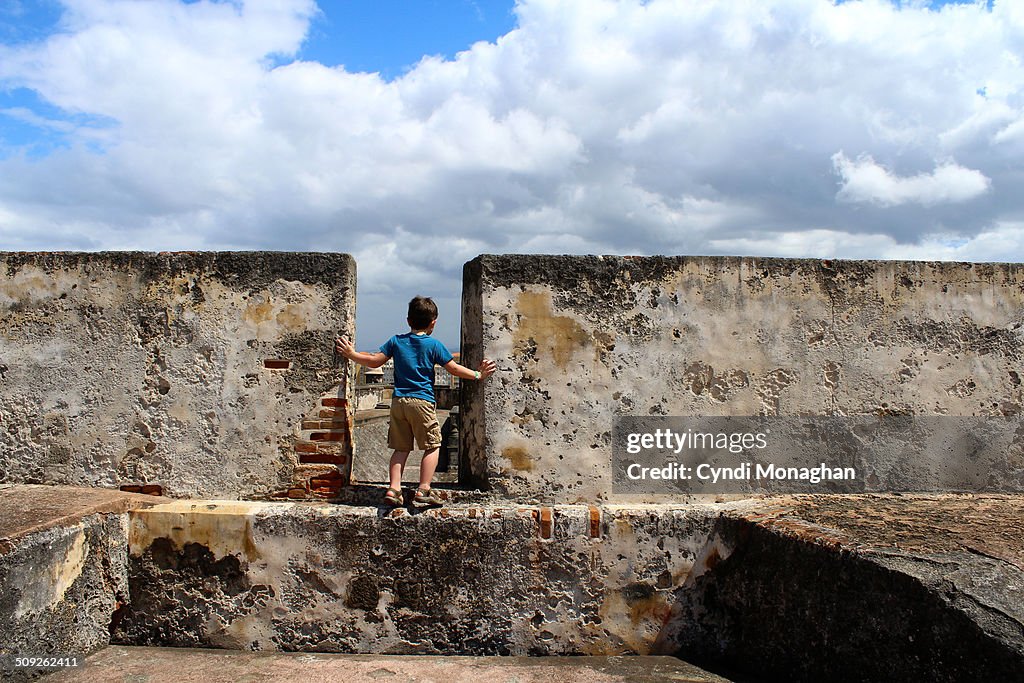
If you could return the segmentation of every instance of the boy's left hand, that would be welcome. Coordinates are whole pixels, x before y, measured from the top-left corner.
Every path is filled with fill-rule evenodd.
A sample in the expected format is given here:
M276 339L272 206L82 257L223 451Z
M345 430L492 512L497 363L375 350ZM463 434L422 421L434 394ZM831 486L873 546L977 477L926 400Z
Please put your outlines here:
M350 358L350 354L354 352L354 345L346 336L340 336L335 339L335 351L342 354L345 358Z

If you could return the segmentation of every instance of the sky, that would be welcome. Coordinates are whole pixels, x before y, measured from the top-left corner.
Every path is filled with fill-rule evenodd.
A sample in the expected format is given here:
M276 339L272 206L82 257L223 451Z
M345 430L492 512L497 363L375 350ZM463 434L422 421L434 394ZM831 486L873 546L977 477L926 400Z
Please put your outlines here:
M415 294L432 295L441 311L435 336L457 349L462 264L481 253L712 254L834 258L1024 261L1024 1L941 2L873 0L352 0L0 0L0 250L273 250L350 252L358 262L357 346L372 349L404 327L406 302Z

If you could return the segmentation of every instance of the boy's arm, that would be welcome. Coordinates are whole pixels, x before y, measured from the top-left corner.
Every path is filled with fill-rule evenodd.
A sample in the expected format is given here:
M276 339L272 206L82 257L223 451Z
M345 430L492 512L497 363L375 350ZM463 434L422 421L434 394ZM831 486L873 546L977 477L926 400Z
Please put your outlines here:
M496 363L490 359L485 359L481 362L477 371L472 370L458 363L454 359L443 365L444 369L452 375L460 378L470 380L477 379L484 380L496 371Z
M378 368L388 361L388 356L382 352L368 353L356 351L352 342L346 336L339 336L335 341L335 350L347 358L359 364L369 368Z

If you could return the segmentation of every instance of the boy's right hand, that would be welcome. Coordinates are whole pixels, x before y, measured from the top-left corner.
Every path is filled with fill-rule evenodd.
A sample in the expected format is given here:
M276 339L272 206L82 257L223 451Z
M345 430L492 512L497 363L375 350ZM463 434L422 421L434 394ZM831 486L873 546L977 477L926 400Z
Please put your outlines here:
M496 371L496 363L492 360L488 359L484 359L480 364L478 368L481 380L485 379Z

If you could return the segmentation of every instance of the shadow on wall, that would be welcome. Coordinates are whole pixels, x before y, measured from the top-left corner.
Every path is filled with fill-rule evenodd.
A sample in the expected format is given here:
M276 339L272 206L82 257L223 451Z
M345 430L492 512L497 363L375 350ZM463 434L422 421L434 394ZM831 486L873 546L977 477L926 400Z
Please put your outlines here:
M987 556L976 549L990 547L998 555L1012 559L1020 544L1005 545L1005 531L1020 524L1019 499L1005 496L909 496L838 496L783 500L766 513L725 512L717 518L707 544L683 584L673 591L673 607L654 645L654 652L672 654L708 667L737 666L768 679L797 681L978 680L1016 680L1024 665L1020 604L1007 589L1024 578L1020 565Z

